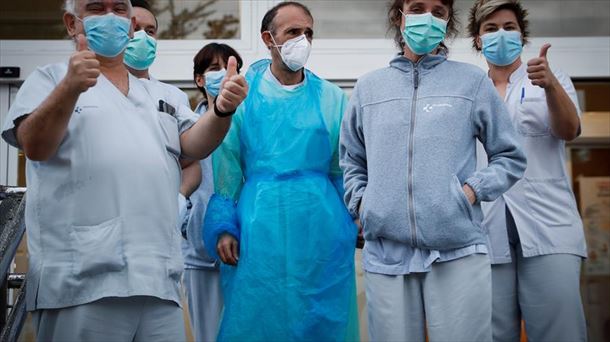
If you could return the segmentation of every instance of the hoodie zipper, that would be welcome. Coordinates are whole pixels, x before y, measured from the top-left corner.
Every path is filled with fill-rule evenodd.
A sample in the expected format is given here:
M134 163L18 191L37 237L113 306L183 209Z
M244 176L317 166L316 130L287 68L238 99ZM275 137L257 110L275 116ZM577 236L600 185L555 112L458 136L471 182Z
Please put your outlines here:
M412 244L415 248L418 246L417 241L417 231L415 221L414 201L413 192L413 156L414 134L418 90L419 82L419 72L417 66L418 63L413 66L414 72L414 86L411 111L410 130L408 150L408 176L407 182L409 209L409 215L412 232Z

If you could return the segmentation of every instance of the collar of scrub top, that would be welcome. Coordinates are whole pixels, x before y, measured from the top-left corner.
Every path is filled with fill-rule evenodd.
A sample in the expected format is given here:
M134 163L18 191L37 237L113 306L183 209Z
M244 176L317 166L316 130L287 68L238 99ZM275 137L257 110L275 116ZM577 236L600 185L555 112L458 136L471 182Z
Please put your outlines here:
M196 114L201 115L207 111L207 104L208 104L207 100L203 100L199 102L194 111Z
M306 77L299 83L292 85L283 85L273 74L271 70L271 66L269 65L266 70L263 77L264 77L274 83L278 86L281 87L286 90L291 91L297 89L301 87L305 84L306 80Z
M259 60L250 65L246 73L246 80L252 80L256 74L261 74L264 78L265 74L270 67L272 60L267 58ZM293 90L300 89L302 85L306 85L308 76L311 72L307 68L303 68L304 75L304 79L302 83L298 84ZM278 86L285 88L277 79L270 71L269 72L274 79L269 80L275 83L277 82ZM268 76L266 78L270 78Z
M509 83L512 84L520 80L527 75L527 67L526 63L522 63L521 66L512 73L509 78Z

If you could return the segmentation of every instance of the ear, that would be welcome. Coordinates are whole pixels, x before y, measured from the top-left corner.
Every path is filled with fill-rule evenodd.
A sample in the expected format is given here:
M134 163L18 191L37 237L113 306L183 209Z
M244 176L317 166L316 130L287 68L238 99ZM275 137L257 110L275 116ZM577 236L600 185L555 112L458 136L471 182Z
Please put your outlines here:
M81 23L77 23L77 20L73 14L66 12L63 15L63 21L66 28L67 32L70 37L75 38L77 34L82 33L84 33L82 29L82 25Z
M261 33L261 38L263 41L265 45L269 50L275 45L273 42L271 34L269 31L266 31Z
M393 25L397 26L400 31L403 31L405 26L405 15L404 15L399 11L397 11L397 15L395 16L393 21Z
M482 41L479 34L475 38L475 43L478 51L481 51L482 49Z
M134 15L132 15L130 19L131 22L129 34L129 38L132 39L134 38L134 34L136 25L136 19Z
M198 87L204 88L205 84L205 79L204 75L198 74L195 77L195 82Z

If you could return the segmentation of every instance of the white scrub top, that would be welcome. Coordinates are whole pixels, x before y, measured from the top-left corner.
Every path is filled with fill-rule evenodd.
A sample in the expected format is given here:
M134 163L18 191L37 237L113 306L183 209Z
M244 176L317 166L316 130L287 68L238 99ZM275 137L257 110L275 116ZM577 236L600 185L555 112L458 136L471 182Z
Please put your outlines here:
M30 259L27 287L27 310L60 308L88 303L106 297L153 296L180 304L180 283L183 266L180 249L180 235L176 228L179 176L178 155L180 151L179 134L194 123L190 120L160 112L143 82L130 75L128 96L124 95L101 74L96 85L80 95L71 117L66 134L55 155L46 161L26 161L27 186L26 221ZM2 130L2 136L9 144L18 147L14 134L14 120L33 112L66 75L67 63L39 67L27 79L19 91Z
M482 206L485 218L483 223L489 231L489 241L490 253L493 263L507 263L511 262L507 232L505 211L507 206L515 220L524 257L563 253L586 257L586 246L582 222L578 212L570 181L566 169L565 142L552 135L549 118L549 113L544 89L531 84L526 71L528 67L524 64L510 76L505 102L514 124L523 139L523 147L527 157L527 167L524 177L494 202L484 202ZM569 77L561 71L555 71L554 74L575 105L580 117L581 113L578 105L576 91ZM480 167L486 165L486 156L480 147L478 151Z

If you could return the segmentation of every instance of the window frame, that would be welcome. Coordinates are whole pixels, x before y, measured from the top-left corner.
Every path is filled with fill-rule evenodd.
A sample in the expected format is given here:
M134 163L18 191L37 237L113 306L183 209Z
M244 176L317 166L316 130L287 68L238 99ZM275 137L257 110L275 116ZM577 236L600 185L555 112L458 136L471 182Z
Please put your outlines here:
M230 44L240 53L245 62L245 68L260 58L269 58L269 52L260 38L260 22L267 10L281 1L275 0L263 0L259 1L239 0L240 12L240 29L241 35L238 39L222 40L159 40L157 59L151 68L151 74L160 80L179 83L192 82L192 60L197 51L206 44L213 41ZM398 52L391 39L314 39L312 52L307 67L322 77L336 81L353 81L369 71L386 66ZM524 49L523 58L524 62L537 56L541 46L547 42L553 44L548 54L551 67L562 70L572 77L587 78L606 78L610 76L610 36L598 37L534 37ZM67 61L73 50L73 43L68 40L0 40L0 65L5 66L17 66L21 68L20 80L0 79L0 83L22 81L38 66L53 63ZM470 39L464 38L457 38L448 44L450 48L450 59L474 64L487 70L484 58L472 49Z

